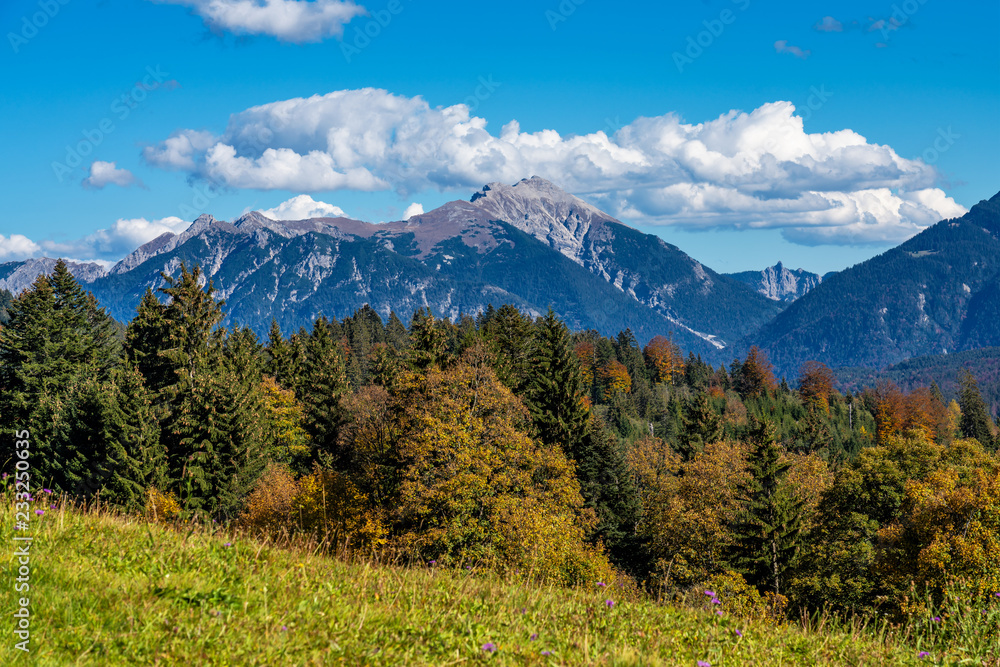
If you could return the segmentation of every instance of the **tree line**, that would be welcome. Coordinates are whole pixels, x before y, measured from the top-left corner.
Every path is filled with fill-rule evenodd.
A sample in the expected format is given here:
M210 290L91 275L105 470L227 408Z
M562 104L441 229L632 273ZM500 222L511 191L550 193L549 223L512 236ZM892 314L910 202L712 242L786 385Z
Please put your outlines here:
M221 328L224 304L198 268L181 267L157 292L148 290L127 326L114 322L60 262L5 307L10 319L0 328L0 406L7 462L13 461L13 430L31 429L34 482L81 498L94 498L160 519L199 516L269 534L313 533L332 545L444 565L470 564L571 583L629 577L661 597L679 596L709 586L727 590L762 609L832 608L905 614L918 607L916 589L936 596L957 579L982 596L1000 589L1000 465L996 429L972 375L964 375L959 401L946 401L935 385L906 392L887 382L854 394L838 392L832 371L819 362L806 362L791 387L755 347L746 358L716 369L661 335L641 346L629 329L610 339L594 331L571 332L553 312L533 318L508 305L450 321L419 309L406 325L392 312L386 320L368 306L339 321L322 316L287 337L274 323L265 342L248 328Z

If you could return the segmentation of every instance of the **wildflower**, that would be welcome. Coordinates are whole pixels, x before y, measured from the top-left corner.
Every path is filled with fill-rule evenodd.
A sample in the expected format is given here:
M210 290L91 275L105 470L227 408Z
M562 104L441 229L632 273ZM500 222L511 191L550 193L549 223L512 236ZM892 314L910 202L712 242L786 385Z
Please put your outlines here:
M741 638L743 637L743 633L738 629L735 629L734 632L737 636Z
M720 616L720 617L724 615L722 611L720 610L715 612L716 614L716 615Z
M492 653L497 650L496 644L489 642L481 646L481 650L485 652Z
M713 598L711 601L711 603L716 605L721 604L720 600L717 598Z
M232 543L228 542L223 545L226 548L232 547Z
M707 661L698 661L697 664L698 667L711 667L711 663Z
M599 587L604 587L607 585L603 582L600 581L595 584Z
M52 490L48 489L43 489L43 492L47 494L52 494L53 492Z
M40 509L35 510L35 512L36 515L40 516L45 514L45 511Z
M433 566L437 564L437 561L435 560L431 560L427 563L432 566Z
M545 656L549 656L553 655L552 651L547 650L541 652L541 655Z
M531 641L535 641L538 639L538 635L536 634L532 634L529 639Z
M714 598L716 597L716 593L714 591L706 590L705 589L704 594L705 595Z
M281 626L281 630L283 631L287 631L288 630L287 626L283 626L285 625Z
M931 619L934 622L941 622L942 618L940 616L936 616Z
M1000 592L998 592L996 593L995 594L996 597L1000 598Z
M614 601L609 599L605 601L605 604L610 608L612 608L614 605Z
M930 653L926 651L922 651L918 653L918 658L926 658L930 656Z

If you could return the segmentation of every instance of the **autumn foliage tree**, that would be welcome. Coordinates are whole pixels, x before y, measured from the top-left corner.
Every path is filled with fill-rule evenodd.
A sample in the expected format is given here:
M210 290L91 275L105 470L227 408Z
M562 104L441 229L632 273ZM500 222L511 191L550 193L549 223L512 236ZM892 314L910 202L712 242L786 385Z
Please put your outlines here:
M835 385L835 378L831 369L823 363L816 361L807 361L801 367L799 373L799 393L806 405L817 407L825 412L829 412L829 399Z
M684 365L683 358L680 348L671 340L658 334L646 345L643 351L644 358L651 377L656 384L672 384L675 378L684 372Z
M617 394L628 394L631 390L632 380L625 366L616 359L612 359L600 368L600 376L604 389L604 395L606 399L610 399Z
M764 353L755 346L752 346L745 360L740 367L737 375L734 380L736 390L745 398L752 398L764 395L774 390L778 384L773 372L773 367Z

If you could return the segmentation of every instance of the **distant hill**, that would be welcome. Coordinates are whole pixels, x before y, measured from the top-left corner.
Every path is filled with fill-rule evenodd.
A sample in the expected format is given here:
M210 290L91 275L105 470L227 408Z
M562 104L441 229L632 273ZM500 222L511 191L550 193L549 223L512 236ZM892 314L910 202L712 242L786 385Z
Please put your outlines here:
M966 351L953 354L924 356L908 360L881 370L865 368L842 368L834 370L842 391L859 391L866 387L873 387L881 380L890 380L907 391L936 382L948 400L957 398L960 387L958 381L962 369L968 370L977 380L982 393L995 419L1000 413L1000 346Z
M771 300L789 303L798 299L826 279L834 274L831 272L823 276L800 269L792 270L785 267L780 261L774 266L765 268L761 271L750 271L728 274L728 276L749 286L762 295Z
M754 343L763 348L779 371L793 377L801 363L814 358L833 367L863 366L877 369L914 357L1000 345L1000 193L988 201L982 201L961 218L939 222L903 244L876 257L831 276L795 302L764 327L744 340L743 349Z

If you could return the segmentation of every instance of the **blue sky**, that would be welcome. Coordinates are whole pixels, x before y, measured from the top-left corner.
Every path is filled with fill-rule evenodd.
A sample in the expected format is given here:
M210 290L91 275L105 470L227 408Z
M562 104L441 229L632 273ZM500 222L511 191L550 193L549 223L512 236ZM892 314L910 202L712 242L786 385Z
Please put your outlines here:
M176 230L200 212L230 220L247 210L302 211L281 203L303 194L358 219L399 219L411 203L428 210L450 199L467 198L485 182L541 175L645 231L652 231L720 272L760 268L778 262L819 272L841 269L883 251L942 217L949 217L1000 191L1000 2L773 2L730 0L693 3L617 3L604 0L486 3L363 0L359 3L217 0L226 13L212 14L207 0L10 0L1 6L4 166L7 211L0 222L0 261L55 254L112 261L164 229Z

